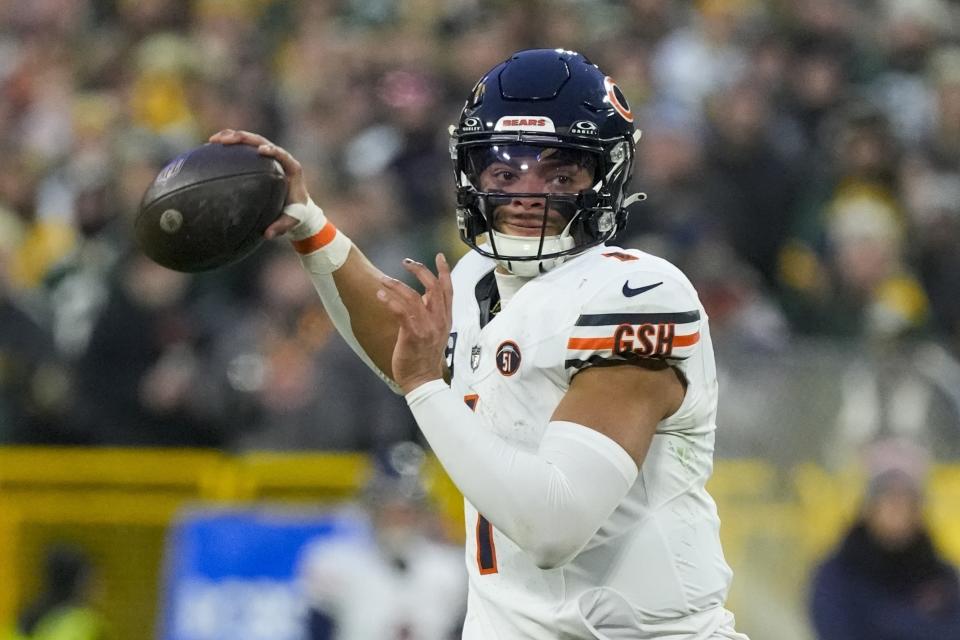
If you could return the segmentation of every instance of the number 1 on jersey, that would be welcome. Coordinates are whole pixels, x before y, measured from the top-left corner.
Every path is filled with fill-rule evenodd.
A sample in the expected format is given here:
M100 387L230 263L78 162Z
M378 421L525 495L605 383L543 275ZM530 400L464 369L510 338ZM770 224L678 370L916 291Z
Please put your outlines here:
M493 526L486 518L478 513L476 530L477 559L479 574L484 575L492 574L498 572L493 534ZM475 411L479 398L478 394L469 394L464 397L464 401L470 409Z
M492 524L488 521L482 515L478 514L476 530L477 552L477 561L480 575L486 575L498 572L495 547L493 539L493 529Z

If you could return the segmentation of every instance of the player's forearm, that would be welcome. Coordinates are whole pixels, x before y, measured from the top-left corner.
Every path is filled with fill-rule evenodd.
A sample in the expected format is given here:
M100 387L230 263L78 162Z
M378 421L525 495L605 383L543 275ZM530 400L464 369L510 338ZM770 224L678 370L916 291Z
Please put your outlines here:
M320 209L311 201L295 210L303 222L292 233L293 244L336 329L361 359L398 393L400 388L394 383L391 368L392 353L398 332L396 320L386 311L376 298L376 293L383 275L345 235L328 222Z
M603 434L572 423L551 423L536 454L522 451L487 430L479 418L440 380L422 386L406 396L412 412L432 448L458 488L491 523L530 555L539 567L550 568L564 564L579 552L628 492L637 476L637 466L626 452Z
M392 318L388 317L381 318L383 308L366 304L364 298L370 286L368 281L376 278L362 271L368 264L370 269L375 269L354 246L349 258L342 268L333 274L311 272L308 258L304 258L303 263L318 294L334 326L355 353L395 392L400 393L400 388L392 379L391 365L392 341L396 341L397 329ZM375 300L375 288L369 295ZM378 325L382 333L378 335L375 330ZM351 262L358 266L354 269Z
M350 322L356 339L377 367L392 379L391 363L394 346L397 340L398 328L396 321L378 300L376 294L384 274L354 245L346 263L332 275L344 305L350 313Z

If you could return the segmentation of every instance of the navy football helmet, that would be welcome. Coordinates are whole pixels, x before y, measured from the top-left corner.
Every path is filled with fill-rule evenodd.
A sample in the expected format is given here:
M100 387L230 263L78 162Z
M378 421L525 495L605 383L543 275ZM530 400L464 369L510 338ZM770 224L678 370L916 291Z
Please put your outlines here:
M626 223L628 205L644 197L640 194L628 197L624 192L633 170L636 143L639 138L627 100L615 82L581 54L560 49L521 50L488 72L475 86L462 111L457 125L451 128L450 152L455 166L457 190L457 221L461 239L474 250L495 260L513 274L531 276L545 272L571 256L611 239ZM505 227L500 211L513 206L513 217L521 216L521 227L507 225L507 231L494 226ZM537 191L523 188L530 185L538 186Z

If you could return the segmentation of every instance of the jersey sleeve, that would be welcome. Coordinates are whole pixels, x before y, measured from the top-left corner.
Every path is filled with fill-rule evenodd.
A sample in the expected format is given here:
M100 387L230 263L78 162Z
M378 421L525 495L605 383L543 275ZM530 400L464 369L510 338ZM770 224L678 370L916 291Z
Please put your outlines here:
M627 272L626 276L613 279L581 307L579 315L570 331L566 346L565 369L570 376L587 367L628 363L641 364L677 365L691 356L699 346L701 323L705 320L701 305L691 284L681 277L654 272Z

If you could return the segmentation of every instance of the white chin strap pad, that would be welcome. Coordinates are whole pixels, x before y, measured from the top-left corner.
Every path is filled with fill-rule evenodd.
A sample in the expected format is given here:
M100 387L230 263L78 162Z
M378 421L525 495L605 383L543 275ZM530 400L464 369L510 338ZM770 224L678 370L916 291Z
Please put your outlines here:
M517 236L504 234L497 231L492 231L496 252L502 255L528 257L536 256L540 247L540 237ZM566 256L539 260L520 260L498 259L497 263L506 270L515 275L523 277L533 277L554 268L565 261ZM542 254L550 254L574 248L574 239L569 234L567 229L562 234L558 236L548 236L543 240Z

